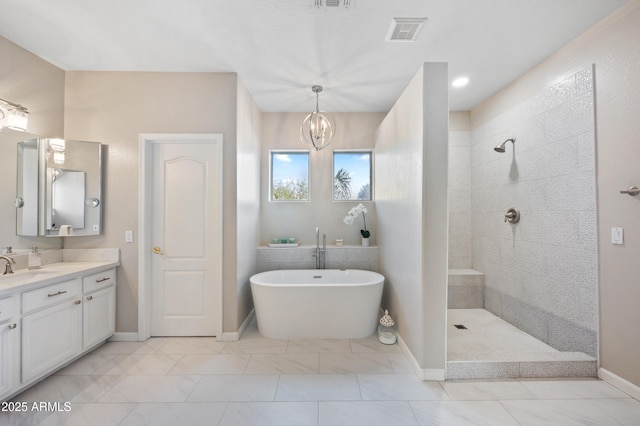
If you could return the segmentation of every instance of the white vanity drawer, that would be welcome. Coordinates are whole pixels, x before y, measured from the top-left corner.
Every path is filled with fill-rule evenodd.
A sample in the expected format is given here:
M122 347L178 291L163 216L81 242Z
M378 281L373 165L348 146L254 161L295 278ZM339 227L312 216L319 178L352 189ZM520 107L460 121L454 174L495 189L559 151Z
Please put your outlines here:
M8 298L0 299L0 323L9 319L14 315L14 300L13 296Z
M115 284L116 277L114 268L108 270L88 276L83 278L83 293L89 293Z
M57 304L64 301L75 298L80 297L80 279L78 278L73 280L67 281L24 293L22 296L22 307L23 313L30 312L45 307Z

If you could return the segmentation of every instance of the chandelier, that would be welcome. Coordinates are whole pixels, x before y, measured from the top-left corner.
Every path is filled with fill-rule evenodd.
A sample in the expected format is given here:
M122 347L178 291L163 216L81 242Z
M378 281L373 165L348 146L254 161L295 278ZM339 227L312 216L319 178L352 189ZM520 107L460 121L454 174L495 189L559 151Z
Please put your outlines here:
M320 111L318 104L319 94L324 88L319 85L313 85L312 90L316 95L316 110L308 115L304 120L300 129L300 137L302 141L311 146L314 150L318 151L327 147L332 141L335 135L336 126L334 119L325 112Z

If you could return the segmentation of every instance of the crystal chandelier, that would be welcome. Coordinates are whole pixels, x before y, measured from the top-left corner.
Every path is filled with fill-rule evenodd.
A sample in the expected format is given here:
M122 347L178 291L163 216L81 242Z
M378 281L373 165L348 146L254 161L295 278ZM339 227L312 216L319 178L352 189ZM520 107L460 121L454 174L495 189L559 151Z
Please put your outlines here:
M313 85L312 90L316 95L316 110L308 115L304 120L300 129L300 137L302 141L311 146L314 150L318 151L327 147L332 141L335 135L336 126L334 119L325 112L320 111L318 104L319 94L324 88L319 85Z

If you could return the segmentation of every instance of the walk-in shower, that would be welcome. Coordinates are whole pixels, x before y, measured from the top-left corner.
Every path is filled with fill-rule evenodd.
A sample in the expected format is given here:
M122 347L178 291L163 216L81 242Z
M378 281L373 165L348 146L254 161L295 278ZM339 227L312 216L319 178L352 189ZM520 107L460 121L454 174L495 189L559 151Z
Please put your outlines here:
M467 130L458 130L450 132L449 181L449 273L448 288L447 379L502 377L593 376L597 374L598 339L597 220L595 174L595 140L593 70L588 67L558 83L550 86L506 110L496 109L486 121L477 122ZM521 148L518 155L508 159L490 154L491 149L503 154L509 142L515 147L516 135ZM519 223L513 222L515 212L509 214L508 209L517 206L523 216ZM565 216L568 208L574 214Z

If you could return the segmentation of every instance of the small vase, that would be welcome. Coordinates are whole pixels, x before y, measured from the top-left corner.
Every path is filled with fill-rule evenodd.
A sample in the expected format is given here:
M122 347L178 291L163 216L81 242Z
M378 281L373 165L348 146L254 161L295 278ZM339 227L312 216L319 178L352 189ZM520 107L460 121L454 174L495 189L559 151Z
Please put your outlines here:
M369 237L362 237L362 246L366 247L370 246L370 241Z

